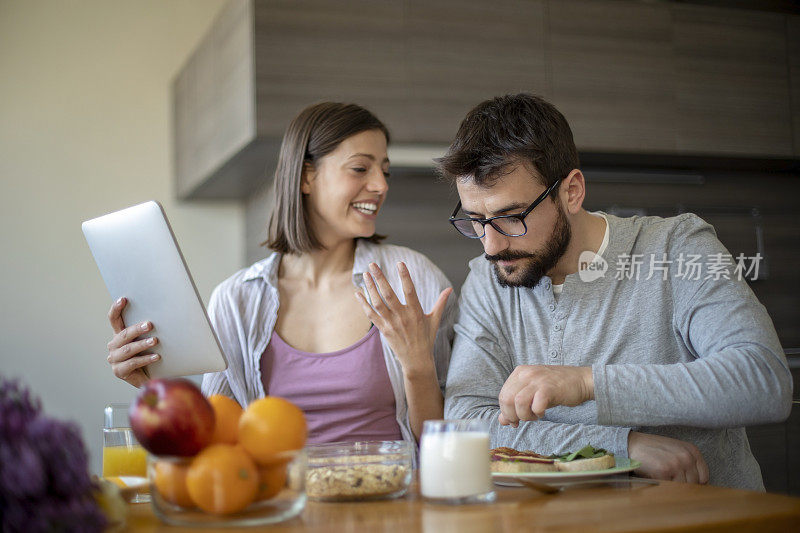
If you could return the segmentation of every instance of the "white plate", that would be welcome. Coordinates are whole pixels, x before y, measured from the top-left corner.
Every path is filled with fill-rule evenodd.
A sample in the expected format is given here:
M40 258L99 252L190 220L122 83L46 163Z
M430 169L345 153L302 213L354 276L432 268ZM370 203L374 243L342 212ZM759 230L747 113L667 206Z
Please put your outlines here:
M603 470L572 472L540 472L518 473L502 473L496 472L492 473L492 479L495 484L503 486L523 486L515 479L528 479L539 482L551 484L564 484L575 481L580 481L589 480L622 474L630 472L640 467L641 462L627 458L615 458L616 465L612 468Z
M148 485L148 480L146 477L130 476L114 476L102 478L113 483L123 489L130 488L134 488L136 489L144 487Z

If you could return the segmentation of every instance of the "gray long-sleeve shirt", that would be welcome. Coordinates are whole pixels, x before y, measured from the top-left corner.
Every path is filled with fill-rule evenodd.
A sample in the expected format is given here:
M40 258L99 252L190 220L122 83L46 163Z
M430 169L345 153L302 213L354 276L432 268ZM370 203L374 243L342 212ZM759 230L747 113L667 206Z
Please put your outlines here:
M713 228L692 214L672 218L646 217L620 218L608 215L609 243L602 256L609 265L604 277L584 282L577 273L566 277L561 296L554 298L551 280L546 277L534 288L503 288L496 282L491 264L481 256L470 262L471 271L463 287L445 399L446 418L483 418L491 421L491 446L508 446L550 454L576 450L589 442L626 458L628 435L631 430L671 437L696 444L710 468L710 484L764 490L759 467L749 448L744 426L784 420L791 409L791 375L771 320L746 283L735 273L736 259L730 259L727 269L719 267L728 253L716 237ZM596 399L573 408L560 406L548 409L543 420L521 423L518 429L498 425L498 393L515 366L546 365L592 366ZM700 263L700 272L688 265Z

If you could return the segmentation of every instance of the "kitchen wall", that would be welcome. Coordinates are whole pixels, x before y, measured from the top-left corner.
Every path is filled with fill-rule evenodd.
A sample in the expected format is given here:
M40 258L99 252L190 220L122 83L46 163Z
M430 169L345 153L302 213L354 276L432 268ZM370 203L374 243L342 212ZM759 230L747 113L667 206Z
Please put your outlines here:
M112 376L106 358L110 332L105 315L111 302L80 231L80 221L151 198L163 202L203 299L207 299L214 285L243 265L244 208L235 202L176 202L173 190L170 83L223 4L222 0L136 0L84 0L80 2L2 0L0 10L0 375L20 378L42 398L46 413L78 423L91 453L92 469L99 469L101 414L106 403L130 401L135 390Z

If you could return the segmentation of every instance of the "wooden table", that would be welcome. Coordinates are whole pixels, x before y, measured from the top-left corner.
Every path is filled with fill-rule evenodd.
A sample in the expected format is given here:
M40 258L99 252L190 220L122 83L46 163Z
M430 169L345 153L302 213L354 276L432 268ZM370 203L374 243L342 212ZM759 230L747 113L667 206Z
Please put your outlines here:
M286 522L260 529L277 532L380 531L443 533L546 531L570 532L609 531L681 531L789 532L800 531L800 498L707 486L662 482L658 485L626 485L611 487L571 488L555 494L544 495L525 488L496 487L497 500L494 504L462 506L447 506L431 504L421 499L415 484L405 498L373 502L324 503L310 501L300 516ZM131 504L127 531L138 532L165 531L178 533L192 530L164 525L153 515L149 504Z

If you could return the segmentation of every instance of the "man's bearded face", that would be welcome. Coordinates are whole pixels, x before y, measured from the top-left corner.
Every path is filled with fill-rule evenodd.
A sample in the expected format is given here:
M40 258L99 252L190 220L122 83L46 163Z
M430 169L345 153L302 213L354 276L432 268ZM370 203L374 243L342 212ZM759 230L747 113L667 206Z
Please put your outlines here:
M571 240L571 231L569 223L560 204L556 203L557 209L557 217L555 226L552 233L540 251L534 252L508 250L495 255L485 255L486 259L493 263L495 273L498 283L504 287L523 287L532 288L536 286L544 275L554 267L565 253ZM513 265L498 265L497 261L508 261L517 260Z

